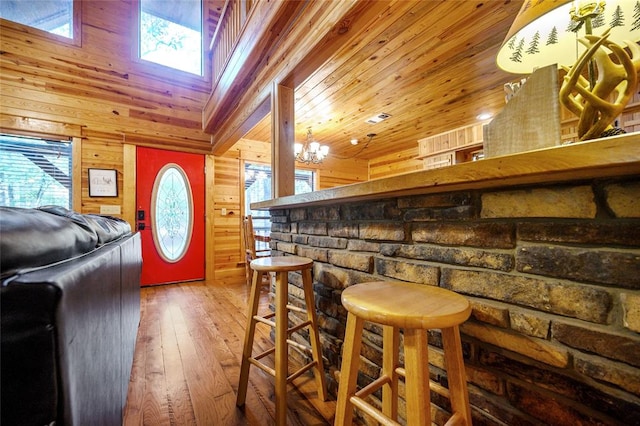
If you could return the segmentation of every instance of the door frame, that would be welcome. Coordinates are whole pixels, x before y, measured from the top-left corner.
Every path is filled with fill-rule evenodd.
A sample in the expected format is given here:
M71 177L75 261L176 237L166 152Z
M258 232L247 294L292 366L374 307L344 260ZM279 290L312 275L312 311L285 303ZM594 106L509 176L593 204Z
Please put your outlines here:
M214 239L214 224L213 220L214 204L214 196L215 192L213 183L215 166L215 157L211 154L204 154L205 172L205 193L204 197L205 233L204 237L205 243L205 280L212 281L215 279ZM123 144L123 189L122 199L123 205L122 214L122 218L128 222L132 228L132 232L135 232L136 216L136 192L137 188L136 183L137 179L136 166L136 150L137 146L133 144Z

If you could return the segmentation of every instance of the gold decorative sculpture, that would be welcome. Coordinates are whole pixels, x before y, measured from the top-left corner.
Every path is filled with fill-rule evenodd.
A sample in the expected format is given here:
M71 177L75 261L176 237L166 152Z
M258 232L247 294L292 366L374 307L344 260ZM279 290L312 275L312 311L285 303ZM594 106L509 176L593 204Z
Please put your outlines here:
M611 132L613 128L611 124L622 112L633 95L637 85L637 75L640 70L640 48L637 43L629 41L625 42L631 53L631 58L622 46L608 40L609 29L601 36L588 35L578 40L588 48L573 67L561 66L567 73L560 91L560 99L564 106L579 118L578 133L580 140L586 140L601 136L606 131ZM593 59L596 65L597 75L592 82L583 75ZM609 49L617 61L617 64L603 48Z
M539 68L549 65L556 64L567 73L559 94L560 101L567 109L578 117L578 139L585 140L625 132L621 129L613 129L612 124L632 98L637 86L640 67L640 48L637 43L640 39L640 0L526 0L513 23L497 56L497 64L505 71L516 73L530 73Z

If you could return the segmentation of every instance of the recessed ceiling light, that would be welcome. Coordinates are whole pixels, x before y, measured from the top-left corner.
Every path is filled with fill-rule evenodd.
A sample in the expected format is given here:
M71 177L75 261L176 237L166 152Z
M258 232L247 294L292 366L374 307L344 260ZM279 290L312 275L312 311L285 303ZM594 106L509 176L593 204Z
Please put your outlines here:
M482 113L478 115L477 116L476 118L481 121L487 120L493 117L491 113Z
M357 145L359 143L358 139L354 138L355 139L351 139L351 141L350 141L352 145Z

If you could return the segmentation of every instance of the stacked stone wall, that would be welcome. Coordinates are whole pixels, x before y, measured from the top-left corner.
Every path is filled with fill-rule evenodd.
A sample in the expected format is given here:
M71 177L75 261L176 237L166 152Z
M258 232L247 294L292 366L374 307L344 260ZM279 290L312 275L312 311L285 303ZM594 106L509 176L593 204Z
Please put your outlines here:
M305 256L314 259L314 284L324 357L330 392L336 396L346 313L340 302L341 291L350 285L380 280L399 280L443 287L467 296L474 312L461 329L474 423L480 425L577 425L640 425L640 178L622 180L591 181L577 183L411 196L325 206L312 206L272 211L271 247L275 254ZM443 389L447 384L438 329L428 332L432 390L432 413L436 424L445 423L450 406ZM359 384L366 385L379 373L381 362L381 328L373 324L366 325ZM299 275L290 274L290 292L293 302L302 305Z

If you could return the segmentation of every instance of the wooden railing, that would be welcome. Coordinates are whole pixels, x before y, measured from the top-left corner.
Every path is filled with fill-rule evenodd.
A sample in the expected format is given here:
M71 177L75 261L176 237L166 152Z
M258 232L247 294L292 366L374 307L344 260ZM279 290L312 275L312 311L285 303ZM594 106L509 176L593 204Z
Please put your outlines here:
M210 44L209 48L212 53L212 78L214 87L220 78L232 54L239 39L249 13L257 0L227 0L221 14L219 23Z

